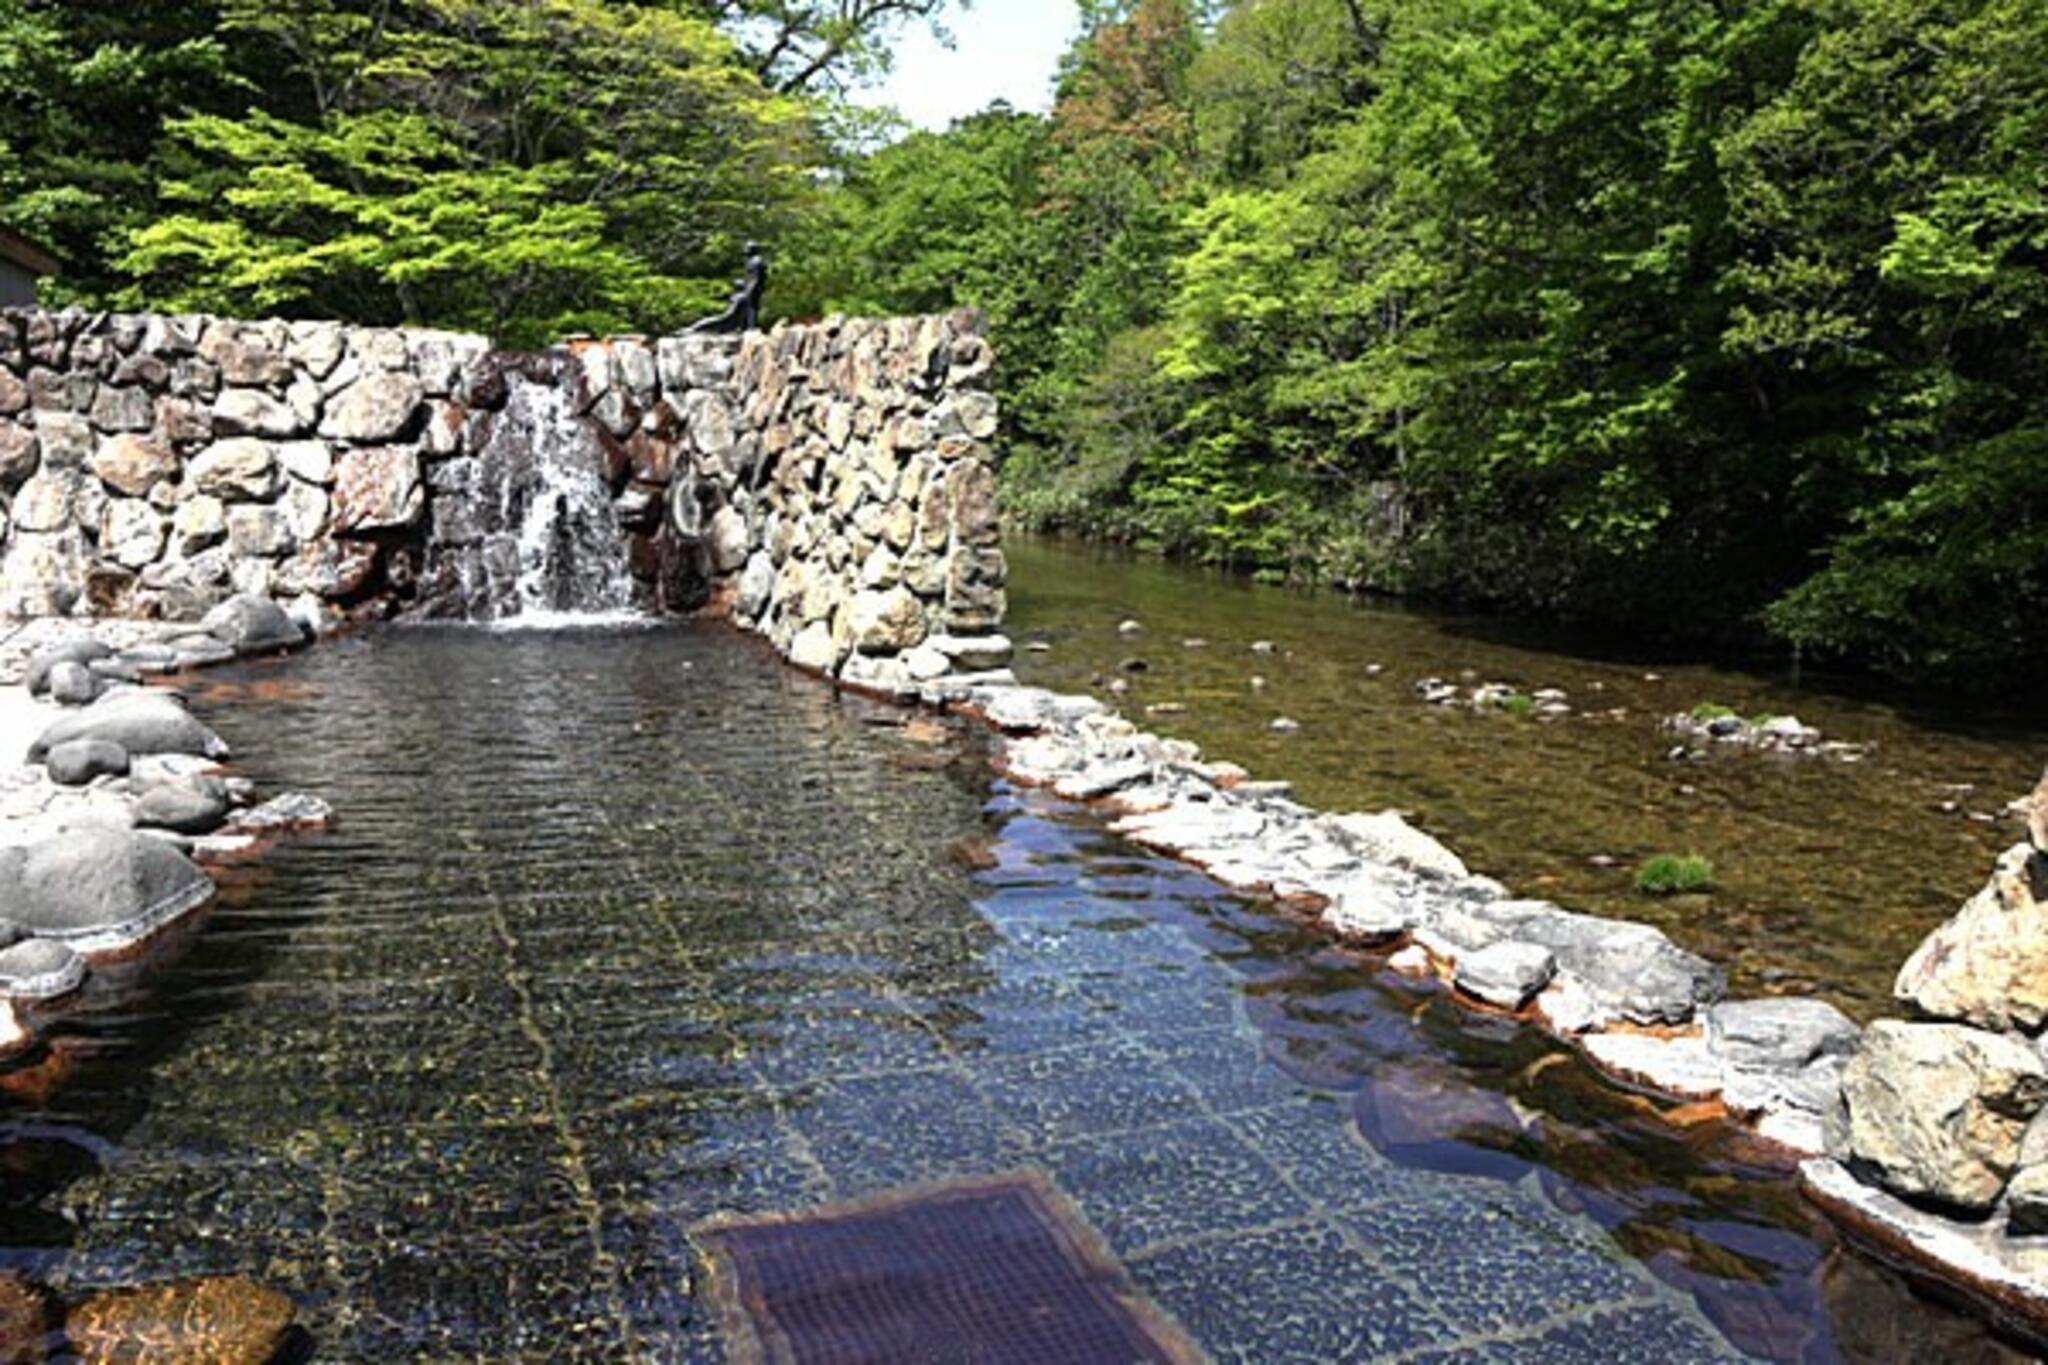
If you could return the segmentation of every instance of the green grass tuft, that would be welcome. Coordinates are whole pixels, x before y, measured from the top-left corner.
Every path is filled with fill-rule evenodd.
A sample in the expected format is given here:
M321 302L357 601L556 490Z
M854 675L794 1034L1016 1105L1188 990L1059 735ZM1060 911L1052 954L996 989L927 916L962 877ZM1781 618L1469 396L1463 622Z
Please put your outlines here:
M1717 703L1703 702L1694 707L1690 714L1695 721L1706 723L1721 719L1734 717L1738 714L1731 708Z
M1710 861L1702 856L1662 854L1652 857L1643 863L1636 874L1636 889L1643 894L1657 896L1706 893L1714 888L1714 870Z
M1532 698L1524 694L1516 693L1501 700L1499 708L1510 715L1524 716L1533 712L1535 704Z

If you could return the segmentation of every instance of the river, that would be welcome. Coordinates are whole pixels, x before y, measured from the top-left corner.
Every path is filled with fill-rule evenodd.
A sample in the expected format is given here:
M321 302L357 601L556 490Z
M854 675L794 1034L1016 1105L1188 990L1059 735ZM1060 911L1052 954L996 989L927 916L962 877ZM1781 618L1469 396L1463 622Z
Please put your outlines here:
M1727 964L1736 994L1820 993L1863 1020L1888 1010L1893 974L1920 939L1982 885L1999 850L2025 835L2006 804L2031 790L2048 755L2048 725L1962 700L1885 690L1863 682L1706 664L1633 640L1600 640L1488 618L1291 589L1066 541L1011 537L1011 625L1024 681L1102 695L1152 731L1191 739L1263 777L1293 782L1302 801L1331 810L1397 808L1512 890L1584 910L1655 923L1686 945ZM1747 715L1792 715L1868 752L1859 762L1716 747L1705 759L1675 759L1661 720L1707 702ZM1559 718L1426 704L1414 686L1426 678L1565 691L1572 714ZM1653 899L1634 889L1638 864L1658 853L1700 854L1713 862L1716 886L1706 894Z

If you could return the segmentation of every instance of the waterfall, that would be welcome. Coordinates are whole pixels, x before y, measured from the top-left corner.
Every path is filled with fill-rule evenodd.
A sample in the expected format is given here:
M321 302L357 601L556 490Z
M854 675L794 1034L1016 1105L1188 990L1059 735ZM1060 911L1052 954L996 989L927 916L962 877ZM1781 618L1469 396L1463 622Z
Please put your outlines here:
M605 451L593 429L573 412L566 377L551 374L537 379L515 369L507 374L508 396L477 453L479 484L469 501L479 523L480 544L455 552L452 575L459 583L460 615L505 626L552 628L616 623L635 618L635 586L628 567L626 543L607 480Z

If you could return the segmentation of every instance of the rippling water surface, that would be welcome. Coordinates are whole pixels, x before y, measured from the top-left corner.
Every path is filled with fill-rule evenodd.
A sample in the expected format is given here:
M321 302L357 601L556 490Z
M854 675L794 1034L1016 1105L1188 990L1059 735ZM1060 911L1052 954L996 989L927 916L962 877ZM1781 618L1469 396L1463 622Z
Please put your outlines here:
M199 701L262 783L323 792L344 823L240 871L202 934L131 973L106 973L61 1022L51 1051L5 1077L0 1256L66 1292L185 1273L247 1271L294 1294L322 1359L721 1359L690 1228L709 1215L805 1209L940 1179L1037 1167L1070 1196L1135 1279L1219 1360L1247 1361L1990 1360L2003 1351L1836 1244L1772 1162L1720 1126L1601 1084L1554 1043L1407 985L1187 869L1122 846L1088 813L996 783L976 733L837 696L724 631L683 628L619 633L382 632L206 682Z

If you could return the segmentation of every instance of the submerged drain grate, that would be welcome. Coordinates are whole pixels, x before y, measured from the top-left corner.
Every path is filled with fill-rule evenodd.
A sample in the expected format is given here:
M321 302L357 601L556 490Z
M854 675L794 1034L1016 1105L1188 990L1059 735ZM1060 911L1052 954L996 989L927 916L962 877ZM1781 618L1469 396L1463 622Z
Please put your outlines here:
M712 1219L692 1231L705 1253L728 1344L735 1361L787 1365L900 1365L904 1362L973 1362L977 1365L1128 1365L1133 1361L1179 1365L1204 1358L1191 1341L1138 1291L1075 1207L1038 1171L1023 1171L889 1193L866 1201L798 1214Z

